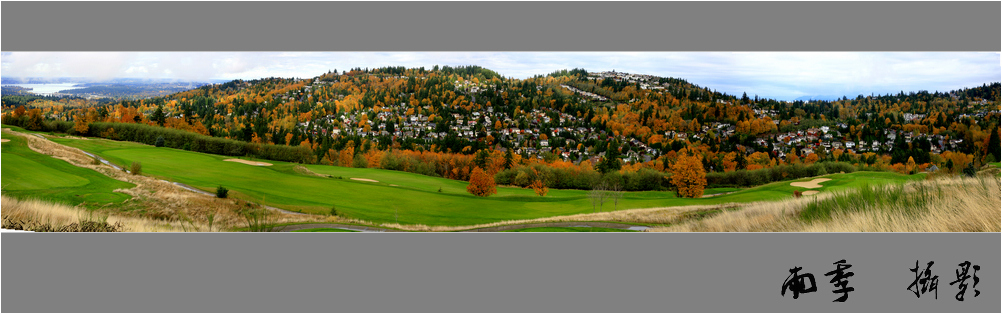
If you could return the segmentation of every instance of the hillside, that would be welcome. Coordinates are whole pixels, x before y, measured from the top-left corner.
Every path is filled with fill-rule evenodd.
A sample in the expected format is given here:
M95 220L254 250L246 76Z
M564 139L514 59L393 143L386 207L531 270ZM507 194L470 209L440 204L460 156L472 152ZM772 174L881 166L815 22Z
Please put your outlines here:
M675 78L608 71L564 70L523 80L505 78L488 69L477 67L437 67L430 69L393 67L330 72L311 78L270 78L214 84L166 96L107 104L34 100L22 108L4 103L4 122L34 130L52 130L117 139L123 137L153 145L156 136L129 137L112 123L147 124L296 151L278 160L351 167L391 169L466 181L475 167L496 174L520 165L541 165L548 171L599 172L604 180L619 180L625 186L630 180L608 177L610 173L639 174L643 171L664 172L681 155L696 155L717 186L743 186L742 181L725 173L825 162L842 162L864 169L914 173L934 166L953 173L999 160L999 83L946 92L923 91L828 101L792 102L728 95ZM596 181L574 183L542 177L547 186L589 189ZM497 177L507 185L518 175L518 171ZM668 188L663 182L652 182L642 189Z

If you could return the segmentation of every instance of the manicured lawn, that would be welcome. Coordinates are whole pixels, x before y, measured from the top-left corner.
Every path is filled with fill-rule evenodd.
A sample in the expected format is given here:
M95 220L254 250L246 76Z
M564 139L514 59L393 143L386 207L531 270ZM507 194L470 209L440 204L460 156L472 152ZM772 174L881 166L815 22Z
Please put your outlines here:
M4 194L20 198L37 198L72 205L84 203L89 207L121 202L130 198L128 194L111 192L116 189L127 189L136 186L130 183L115 180L93 170L74 166L62 160L38 153L29 148L24 138L3 133L2 138L11 141L2 143L2 181Z
M530 228L509 230L503 232L638 232L633 230L610 228L584 227L539 227L537 228Z
M487 198L474 197L465 191L466 182L379 169L361 169L316 165L306 166L314 172L343 177L339 179L303 175L296 172L292 163L269 161L273 166L262 167L222 161L231 157L205 154L139 144L98 139L85 140L57 138L54 141L95 153L119 165L127 165L135 161L142 162L144 174L184 183L213 193L219 184L230 189L230 197L245 199L289 210L326 214L334 204L340 215L378 223L397 222L403 224L464 225L592 212L593 207L587 191L554 189L545 197L535 196L531 190L499 186L498 194ZM742 190L725 188L707 190L705 194L736 192L709 198L695 199L677 198L674 193L661 191L627 192L616 208L623 209L773 200L791 197L795 188L785 181ZM860 172L860 173L830 175L834 180L822 183L824 189L857 185L860 180L903 182L909 177L891 173ZM613 211L613 204L609 201L600 210ZM349 178L372 179L380 182L357 181Z
M312 228L308 229L304 229L292 231L293 232L356 232L358 231L351 230L332 228Z

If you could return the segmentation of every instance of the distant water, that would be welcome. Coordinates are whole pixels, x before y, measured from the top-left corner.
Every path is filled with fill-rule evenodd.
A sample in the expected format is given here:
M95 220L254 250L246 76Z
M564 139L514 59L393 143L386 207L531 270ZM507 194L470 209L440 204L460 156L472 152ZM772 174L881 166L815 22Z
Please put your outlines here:
M31 88L31 93L46 95L50 95L59 91L62 90L78 89L83 87L75 87L73 86L79 83L54 83L50 84L2 84L5 86L18 86L26 88Z

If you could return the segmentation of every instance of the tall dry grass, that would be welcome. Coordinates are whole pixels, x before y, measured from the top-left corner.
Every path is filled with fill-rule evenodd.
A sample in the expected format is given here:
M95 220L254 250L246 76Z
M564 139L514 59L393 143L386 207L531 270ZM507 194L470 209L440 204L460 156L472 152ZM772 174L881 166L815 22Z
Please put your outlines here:
M873 199L868 191L853 190L831 193L823 193L815 196L783 201L750 204L737 211L725 212L703 220L694 220L672 226L647 229L653 232L753 232L768 231L791 232L999 232L1002 227L1002 211L1000 207L1000 178L995 174L971 178L957 177L941 177L934 180L911 183L899 189L886 189L885 192L901 193L894 202L883 202ZM804 209L833 206L824 219L805 219ZM886 197L886 194L876 193L877 196Z
M21 200L0 195L0 215L5 222L12 221L27 225L47 225L56 229L85 221L106 222L111 225L121 225L123 230L129 232L172 232L195 231L210 231L208 226L200 223L185 225L179 222L168 222L137 218L112 215L105 216L100 213L96 213L72 206L54 203L35 199Z

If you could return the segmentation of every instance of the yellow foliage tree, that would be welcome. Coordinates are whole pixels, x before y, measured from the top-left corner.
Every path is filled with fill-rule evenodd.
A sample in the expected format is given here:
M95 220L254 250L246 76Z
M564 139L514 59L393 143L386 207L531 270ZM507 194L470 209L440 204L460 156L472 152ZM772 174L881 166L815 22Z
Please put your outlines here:
M673 174L671 178L672 184L676 187L678 192L682 197L695 198L702 197L705 187L707 183L706 178L706 174L701 161L698 156L684 154L679 157L677 162L671 168Z

